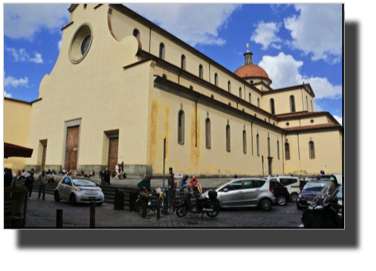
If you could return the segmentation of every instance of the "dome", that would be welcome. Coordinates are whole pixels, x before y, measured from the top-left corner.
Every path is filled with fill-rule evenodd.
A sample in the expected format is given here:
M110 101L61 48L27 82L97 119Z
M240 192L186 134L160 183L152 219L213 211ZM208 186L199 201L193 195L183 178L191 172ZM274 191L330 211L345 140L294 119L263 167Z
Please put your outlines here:
M254 64L245 64L236 70L234 73L238 76L242 78L253 77L260 77L269 79L269 77L265 70L258 66Z

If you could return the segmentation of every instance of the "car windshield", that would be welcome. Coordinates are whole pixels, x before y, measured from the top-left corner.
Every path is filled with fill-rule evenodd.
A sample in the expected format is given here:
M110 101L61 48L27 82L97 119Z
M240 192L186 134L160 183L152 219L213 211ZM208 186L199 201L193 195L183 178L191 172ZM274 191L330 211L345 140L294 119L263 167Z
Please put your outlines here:
M304 189L304 190L309 191L320 191L324 188L327 183L328 182L317 182L311 181L313 182L309 182L305 184Z
M342 198L342 186L339 186L338 188L339 192L337 194L337 198Z
M82 179L73 179L73 184L76 186L81 186L92 187L96 187L96 184L93 182L88 180Z

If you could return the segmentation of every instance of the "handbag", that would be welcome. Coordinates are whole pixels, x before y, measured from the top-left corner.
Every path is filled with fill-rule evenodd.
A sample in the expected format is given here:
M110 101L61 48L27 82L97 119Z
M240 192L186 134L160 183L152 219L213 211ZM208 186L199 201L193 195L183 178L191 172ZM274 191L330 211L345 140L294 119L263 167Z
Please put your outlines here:
M147 191L146 190L142 190L140 193L140 197L143 201L147 201L148 199L148 195L149 195Z

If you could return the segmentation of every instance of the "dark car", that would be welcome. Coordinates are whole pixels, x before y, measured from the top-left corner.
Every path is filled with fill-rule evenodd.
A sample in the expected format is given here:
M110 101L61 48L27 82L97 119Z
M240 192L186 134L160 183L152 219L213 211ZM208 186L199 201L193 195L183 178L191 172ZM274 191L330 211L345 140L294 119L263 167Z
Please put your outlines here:
M319 194L329 181L330 180L319 180L315 181L311 181L305 184L305 185L300 193L298 197L297 204L297 208L300 209L306 209L317 194Z
M273 188L276 199L277 204L281 206L285 205L290 196L288 191L286 187L277 181L275 181L271 180L270 184L271 188Z
M335 216L335 221L336 225L339 225L342 229L344 225L343 214L343 198L342 194L343 190L342 185L340 185L335 189L338 190L337 196L336 194L337 199L335 203L336 203L336 208L338 211L336 218Z

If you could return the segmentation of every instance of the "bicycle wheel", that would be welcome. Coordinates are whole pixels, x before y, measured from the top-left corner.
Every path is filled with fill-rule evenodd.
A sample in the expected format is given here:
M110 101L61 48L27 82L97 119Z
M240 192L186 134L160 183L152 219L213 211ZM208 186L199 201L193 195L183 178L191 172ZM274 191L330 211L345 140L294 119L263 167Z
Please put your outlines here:
M135 203L135 211L139 214L141 215L142 214L142 210L141 199L137 199Z
M167 204L167 214L172 214L173 211L171 202L170 201L168 197L167 196L167 200L166 198L165 204ZM164 210L160 211L163 213L164 213ZM162 209L162 206L161 207Z

